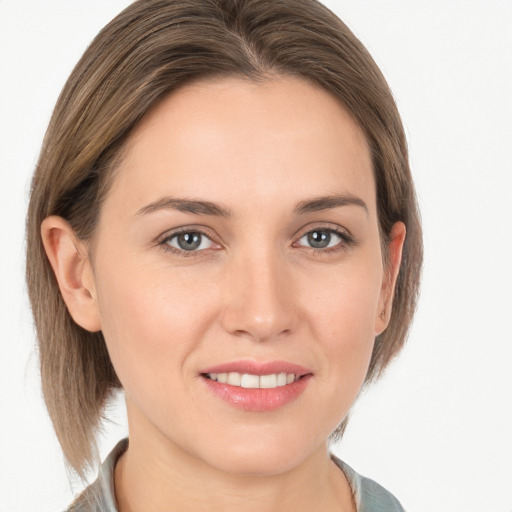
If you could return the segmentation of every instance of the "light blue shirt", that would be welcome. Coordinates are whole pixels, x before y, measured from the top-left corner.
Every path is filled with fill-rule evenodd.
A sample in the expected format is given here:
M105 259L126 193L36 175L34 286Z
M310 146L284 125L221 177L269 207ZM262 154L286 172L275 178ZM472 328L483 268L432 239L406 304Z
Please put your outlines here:
M118 512L115 500L114 485L114 469L117 461L127 448L129 440L125 439L117 444L101 466L96 480L82 492L66 512ZM349 466L337 458L333 456L334 461L347 477L353 494L357 512L405 512L398 500L384 488L372 480L358 474Z

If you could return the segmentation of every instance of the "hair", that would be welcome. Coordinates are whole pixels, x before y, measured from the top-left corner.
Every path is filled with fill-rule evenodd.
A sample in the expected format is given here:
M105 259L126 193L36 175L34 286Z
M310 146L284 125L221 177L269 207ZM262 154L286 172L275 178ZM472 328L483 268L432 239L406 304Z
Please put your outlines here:
M417 303L422 259L422 234L415 194L409 167L406 139L400 117L391 92L378 67L362 44L339 18L316 0L139 0L130 5L105 27L92 42L72 72L59 97L45 136L32 183L27 222L27 248L26 277L37 333L43 396L67 463L81 476L96 462L96 436L107 402L113 391L121 386L109 357L102 332L88 332L73 321L67 309L43 246L40 231L42 221L52 214L67 220L81 240L92 240L102 204L112 182L115 167L128 136L149 110L171 92L195 81L226 77L234 77L258 82L281 76L299 77L319 86L336 98L354 118L365 134L371 153L376 186L379 227L384 247L394 222L404 221L407 231L402 262L395 289L389 326L376 339L365 383L375 381L404 344Z

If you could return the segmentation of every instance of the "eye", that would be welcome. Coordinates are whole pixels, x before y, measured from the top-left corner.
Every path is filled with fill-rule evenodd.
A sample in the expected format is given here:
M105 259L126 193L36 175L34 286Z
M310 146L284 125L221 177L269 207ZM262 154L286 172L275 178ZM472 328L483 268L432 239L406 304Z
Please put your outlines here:
M211 248L214 245L211 239L203 233L195 231L185 231L171 235L164 240L163 240L162 244L172 250L173 249L178 251L195 252Z
M316 229L308 232L301 237L298 244L302 246L310 247L314 249L327 249L336 247L345 244L349 244L350 240L347 236L332 229Z

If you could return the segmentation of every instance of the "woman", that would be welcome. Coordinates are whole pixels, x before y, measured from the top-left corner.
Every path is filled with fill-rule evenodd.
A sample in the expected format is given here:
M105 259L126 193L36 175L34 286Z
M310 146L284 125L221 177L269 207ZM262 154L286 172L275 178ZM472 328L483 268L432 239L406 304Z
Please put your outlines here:
M81 59L61 94L49 127L34 178L28 217L27 280L39 338L43 390L47 406L67 461L80 474L96 462L94 435L111 391L122 386L126 396L130 439L119 444L101 467L98 480L77 499L71 510L137 511L166 510L403 510L397 500L387 491L328 454L329 440L340 436L362 385L374 381L403 345L416 302L421 262L421 232L402 125L387 84L365 49L341 21L319 3L311 0L253 1L136 1L102 30Z

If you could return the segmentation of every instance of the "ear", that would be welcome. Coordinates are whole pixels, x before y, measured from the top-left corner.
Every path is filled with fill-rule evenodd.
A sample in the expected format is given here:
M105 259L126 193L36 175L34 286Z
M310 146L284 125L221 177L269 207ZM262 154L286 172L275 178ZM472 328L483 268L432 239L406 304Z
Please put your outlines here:
M100 317L97 302L94 274L85 244L78 238L68 222L60 216L48 216L41 224L41 234L44 247L58 283L60 291L70 314L75 322L85 329L92 332L99 331L101 327Z
M406 228L403 222L396 222L393 226L390 235L390 240L387 246L387 263L384 269L383 278L375 324L375 335L379 335L385 330L389 323L395 287L401 264L403 247L406 235Z

